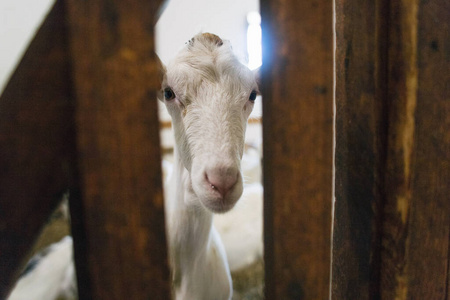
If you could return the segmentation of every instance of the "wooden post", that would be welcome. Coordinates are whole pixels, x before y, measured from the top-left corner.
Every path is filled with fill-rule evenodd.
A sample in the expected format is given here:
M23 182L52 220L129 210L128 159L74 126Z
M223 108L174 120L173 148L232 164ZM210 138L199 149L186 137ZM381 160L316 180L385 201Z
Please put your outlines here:
M80 299L170 299L170 282L167 260L164 224L163 202L156 91L159 87L158 69L154 52L154 29L155 17L160 1L99 1L84 1L68 0L72 60L77 103L76 115L80 186L80 191L71 202L75 220L74 231Z
M263 126L264 152L264 189L265 267L266 299L325 299L329 298L331 240L331 231L333 136L333 9L331 1L318 0L313 1L275 0L261 1L264 56L262 79L264 121Z
M446 299L448 295L450 219L450 133L450 88L450 61L448 57L448 33L450 29L450 4L445 0L421 1L399 1L390 2L388 53L388 117L389 123L386 171L386 204L384 210L381 262L381 295L383 299Z
M379 283L381 230L380 225L384 196L386 141L387 122L386 117L386 96L387 22L388 8L384 0L375 1L353 0L336 0L336 150L335 154L336 172L335 212L334 216L333 247L332 299L379 299Z
M0 98L0 299L5 299L19 273L22 262L30 249L42 226L68 188L76 186L75 169L75 141L73 111L73 103L71 95L69 60L66 43L66 34L64 6L62 1L58 1L49 14L28 48Z
M450 7L447 2L439 0L425 1L378 1L371 3L355 0L338 0L337 5L337 46L336 63L337 67L336 98L337 105L336 186L336 205L333 256L333 297L340 299L447 299L449 291L450 181L450 135L449 76L450 62L447 56Z

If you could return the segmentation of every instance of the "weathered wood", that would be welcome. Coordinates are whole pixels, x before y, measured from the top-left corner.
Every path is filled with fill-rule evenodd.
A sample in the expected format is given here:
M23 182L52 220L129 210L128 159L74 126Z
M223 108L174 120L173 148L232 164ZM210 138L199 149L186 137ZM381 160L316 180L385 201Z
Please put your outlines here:
M0 299L4 299L18 273L22 260L31 247L40 229L66 190L74 184L74 152L75 146L73 114L73 106L69 76L69 71L63 3L59 1L55 5L38 31L0 98L0 275Z
M384 209L382 246L381 287L381 294L384 299L405 299L407 292L407 285L406 260L408 228L411 200L411 181L412 151L414 132L414 117L416 104L417 72L416 60L417 56L417 1L407 2L400 0L390 3L389 27L388 76L388 94L389 100L388 105L389 113L388 120L389 126L387 152L387 167L385 189L389 191L386 195L386 203Z
M161 170L156 92L159 87L157 66L154 53L154 23L159 1L116 1L110 0L84 1L68 0L69 18L77 104L76 116L81 184L81 192L77 197L79 201L71 201L74 212L73 218L79 220L74 225L75 247L80 295L82 299L170 299L170 285L165 238Z
M389 106L389 124L386 190L387 194L383 225L381 284L382 299L447 299L450 223L450 137L449 133L450 117L449 95L450 67L448 35L450 28L450 5L447 1L435 0L431 1L394 1L390 3L389 34L389 71L388 84Z
M336 196L333 261L333 297L343 299L446 299L448 292L449 240L450 228L449 174L450 148L448 129L450 124L448 99L449 95L449 59L447 55L450 5L443 1L377 1L373 4L360 1L339 0L337 4L337 82L336 99L337 105Z
M329 298L330 268L330 246L332 190L333 124L333 42L332 13L333 7L331 1L309 1L274 0L261 2L264 54L262 81L264 121L263 126L264 152L264 198L266 299L325 299Z
M450 25L450 2L441 0L428 1L421 1L418 6L417 75L417 95L414 126L414 140L411 173L411 182L412 200L409 229L410 235L408 246L409 250L409 267L408 294L407 299L448 299L448 281L450 257L450 100L450 43L449 39Z
M384 1L344 0L336 0L336 150L335 154L336 174L335 206L333 240L332 299L379 299L380 235L380 226L382 207L384 200L384 171L386 139L386 59L387 19L388 11Z

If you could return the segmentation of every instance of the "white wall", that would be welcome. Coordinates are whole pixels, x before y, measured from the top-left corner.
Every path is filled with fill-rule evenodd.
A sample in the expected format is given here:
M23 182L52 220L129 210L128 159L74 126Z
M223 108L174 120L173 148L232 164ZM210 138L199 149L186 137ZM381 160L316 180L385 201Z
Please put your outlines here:
M0 0L0 95L3 90L12 72L21 58L29 43L33 37L36 30L41 23L54 1L55 0Z
M259 0L170 0L156 26L156 34L157 38L156 51L164 63L167 63L184 45L193 36L200 32L210 32L220 36L222 39L226 39L231 41L234 50L242 62L246 62L246 44L247 14L252 11L259 11Z

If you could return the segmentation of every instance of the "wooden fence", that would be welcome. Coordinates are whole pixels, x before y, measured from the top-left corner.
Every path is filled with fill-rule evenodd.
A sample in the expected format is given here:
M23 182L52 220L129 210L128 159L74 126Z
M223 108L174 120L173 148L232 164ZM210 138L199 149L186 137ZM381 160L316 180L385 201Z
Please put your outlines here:
M397 0L343 0L329 1L261 0L264 38L264 64L262 69L264 161L265 296L271 299L449 299L450 181L450 3L445 0L413 1ZM154 24L160 1L96 0L89 1L61 0L56 3L30 45L0 99L0 299L4 298L17 276L23 259L44 223L64 192L70 189L70 204L80 299L170 299L170 286L165 239L158 122L155 95L159 85L157 65L154 54Z

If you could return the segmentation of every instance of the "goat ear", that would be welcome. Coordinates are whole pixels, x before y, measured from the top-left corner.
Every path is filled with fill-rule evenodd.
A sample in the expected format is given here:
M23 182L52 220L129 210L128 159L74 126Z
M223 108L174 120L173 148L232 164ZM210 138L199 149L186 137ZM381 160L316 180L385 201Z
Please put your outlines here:
M166 68L162 62L157 54L155 54L156 59L156 63L158 70L158 77L160 89L159 87L157 94L157 98L161 101L165 100L164 99L164 96L162 90L162 86L165 80L166 72Z

